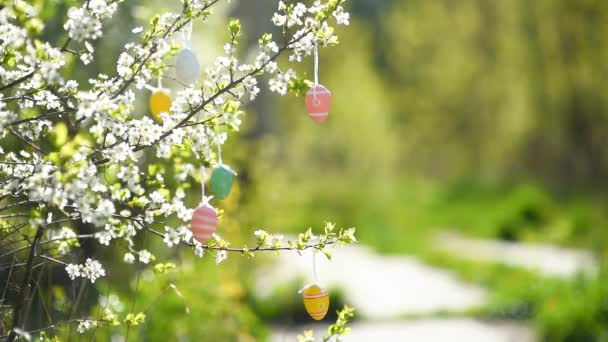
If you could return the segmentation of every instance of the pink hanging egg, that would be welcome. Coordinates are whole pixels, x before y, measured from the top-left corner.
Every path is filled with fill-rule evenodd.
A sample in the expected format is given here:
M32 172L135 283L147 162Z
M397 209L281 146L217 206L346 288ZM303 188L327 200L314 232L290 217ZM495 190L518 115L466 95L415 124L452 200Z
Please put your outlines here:
M319 123L325 121L329 113L331 105L331 92L326 88L320 84L316 84L311 87L308 91L305 97L305 102L306 108L310 116L315 122Z
M191 229L194 239L203 244L213 235L216 230L218 221L216 210L208 204L203 204L194 211L191 222Z

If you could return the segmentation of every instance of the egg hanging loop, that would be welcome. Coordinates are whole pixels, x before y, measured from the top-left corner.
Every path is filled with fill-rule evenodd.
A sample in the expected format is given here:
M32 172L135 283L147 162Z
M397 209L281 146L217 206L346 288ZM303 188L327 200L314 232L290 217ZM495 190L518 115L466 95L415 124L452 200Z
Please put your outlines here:
M305 103L307 111L313 120L318 123L324 122L329 114L331 103L331 92L321 84L319 84L318 69L318 47L315 41L313 55L314 53L314 82L308 91L305 97Z

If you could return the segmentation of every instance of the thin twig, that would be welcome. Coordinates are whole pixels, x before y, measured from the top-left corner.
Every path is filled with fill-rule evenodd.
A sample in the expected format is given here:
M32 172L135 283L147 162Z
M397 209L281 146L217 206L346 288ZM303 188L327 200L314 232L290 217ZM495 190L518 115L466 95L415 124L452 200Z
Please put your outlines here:
M77 235L71 238L65 238L63 237L59 238L55 238L39 242L39 245L42 245L50 243L64 240L68 240L74 238L81 239L94 238L95 234L80 234L82 235ZM19 248L5 253L1 255L0 254L0 258L13 254L15 254L21 251L29 248L29 246L24 246Z
M36 70L34 70L29 73L19 78L14 80L6 85L0 86L0 91L10 88L28 79L34 75L35 71Z
M274 251L272 252L283 251L299 251L313 248L317 249L324 245L326 246L335 244L338 240L329 240L329 241L306 245L300 249L293 247L286 246L276 247L267 247L257 246L253 248L236 248L230 247L212 246L201 244L202 248L211 250L215 250L231 252L237 252L241 253L252 252L267 252ZM163 237L166 235L162 233L149 227L144 228L156 235ZM180 245L181 244L191 247L195 247L197 245L195 243L180 241Z

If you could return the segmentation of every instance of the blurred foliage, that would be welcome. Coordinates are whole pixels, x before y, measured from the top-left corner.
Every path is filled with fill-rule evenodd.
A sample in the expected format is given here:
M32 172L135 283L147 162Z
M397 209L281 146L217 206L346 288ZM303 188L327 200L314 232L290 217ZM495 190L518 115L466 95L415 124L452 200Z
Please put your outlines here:
M604 280L606 275L604 272L600 278L592 279L581 278L558 285L553 289L549 288L542 301L536 318L536 323L543 341L565 341L570 342L581 341L608 341L608 285Z
M238 267L239 260L230 260L223 266L221 272L210 259L204 261L182 262L177 273L167 275L168 279L160 282L142 282L136 299L145 307L149 307L145 323L137 331L136 340L153 341L256 341L264 338L268 334L261 322L244 303L245 294L240 273L244 267ZM169 285L175 283L175 290Z
M601 276L568 280L546 279L534 273L502 265L469 263L433 252L431 238L437 229L449 229L478 237L516 242L540 242L591 249L603 264L608 258L606 176L608 172L608 97L603 88L608 76L608 3L600 0L566 1L553 0L488 2L484 0L380 1L351 0L354 17L349 28L340 33L342 47L328 55L320 48L320 82L332 90L333 107L328 120L320 125L311 122L304 110L302 98L265 99L251 108L250 133L233 155L245 172L247 187L239 220L247 225L264 225L273 230L295 231L303 226L330 218L340 224L356 226L359 240L382 253L414 253L433 265L453 269L466 280L488 286L495 295L489 308L481 313L484 317L532 320L543 341L599 341L606 338L605 321L606 290ZM312 79L312 64L304 64L300 70Z
M469 313L482 319L499 320L531 320L540 341L589 342L606 341L608 337L608 285L605 280L608 273L605 268L592 275L577 275L571 279L542 277L534 272L500 264L483 263L459 259L449 255L437 252L428 252L423 259L433 265L454 270L458 276L465 280L483 285L491 290L490 303L485 307L476 309Z
M108 301L105 297L101 297L98 304L92 307L91 311L93 315L102 317L106 306L118 313L118 319L126 321L145 314L145 321L134 323L129 327L100 326L79 337L85 339L110 340L114 337L127 336L130 340L145 341L253 341L263 340L269 333L260 319L245 305L246 290L243 286L245 269L251 266L252 261L239 258L229 259L219 269L214 263L212 258L192 260L185 252L184 257L178 268L158 272L159 267L154 267L154 272L150 269L141 270L136 276L129 279L131 290L120 291L114 284L121 283L116 279L108 279L97 286L103 296L116 295L117 301ZM59 337L67 337L74 332L74 328L65 327L59 333Z
M601 176L606 174L606 156L604 145L607 135L606 97L602 87L608 73L605 57L608 52L607 5L599 0L571 1L542 0L531 3L527 1L489 2L481 0L439 1L414 1L397 2L384 24L383 58L390 89L393 89L400 126L408 132L402 161L409 164L414 163L422 170L433 175L457 177L476 175L491 180L521 177L534 179L561 188L606 185Z

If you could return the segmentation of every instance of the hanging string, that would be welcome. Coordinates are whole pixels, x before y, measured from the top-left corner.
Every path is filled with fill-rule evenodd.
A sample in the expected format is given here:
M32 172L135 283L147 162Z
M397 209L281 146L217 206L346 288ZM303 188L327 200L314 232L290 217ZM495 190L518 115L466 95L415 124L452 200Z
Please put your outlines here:
M313 280L312 282L306 285L297 292L301 293L306 289L313 285L321 286L319 284L317 269L316 260L316 252L317 252L315 248L311 248L312 258L312 262Z
M316 42L315 41L314 48L314 84L317 85L318 85L318 47Z
M223 163L221 145L220 140L219 140L216 135L217 152L218 160L218 165L225 169L231 173L235 176L237 176L238 175L236 171L235 171L230 167L228 165L224 165Z
M182 39L184 43L184 45L188 48L190 48L191 44L192 34L193 28L193 24L192 20L190 20L185 28L181 31Z
M313 101L315 105L315 106L319 104L319 100L317 99L317 95L318 75L318 47L316 42L315 40L314 49L314 78L313 93L312 91L313 97Z
M149 90L149 91L154 92L157 90L162 89L162 72L160 69L159 72L157 80L157 86L156 88L148 84L147 83L144 87Z
M205 166L203 165L202 164L200 169L201 181L201 192L202 204L205 204L207 201L205 197L205 178L206 180Z
M313 282L314 284L318 284L318 279L316 263L316 252L315 248L310 249L312 250L313 268Z
M219 141L219 139L217 139L217 143L218 157L218 164L222 165L223 164L222 159L221 145Z

